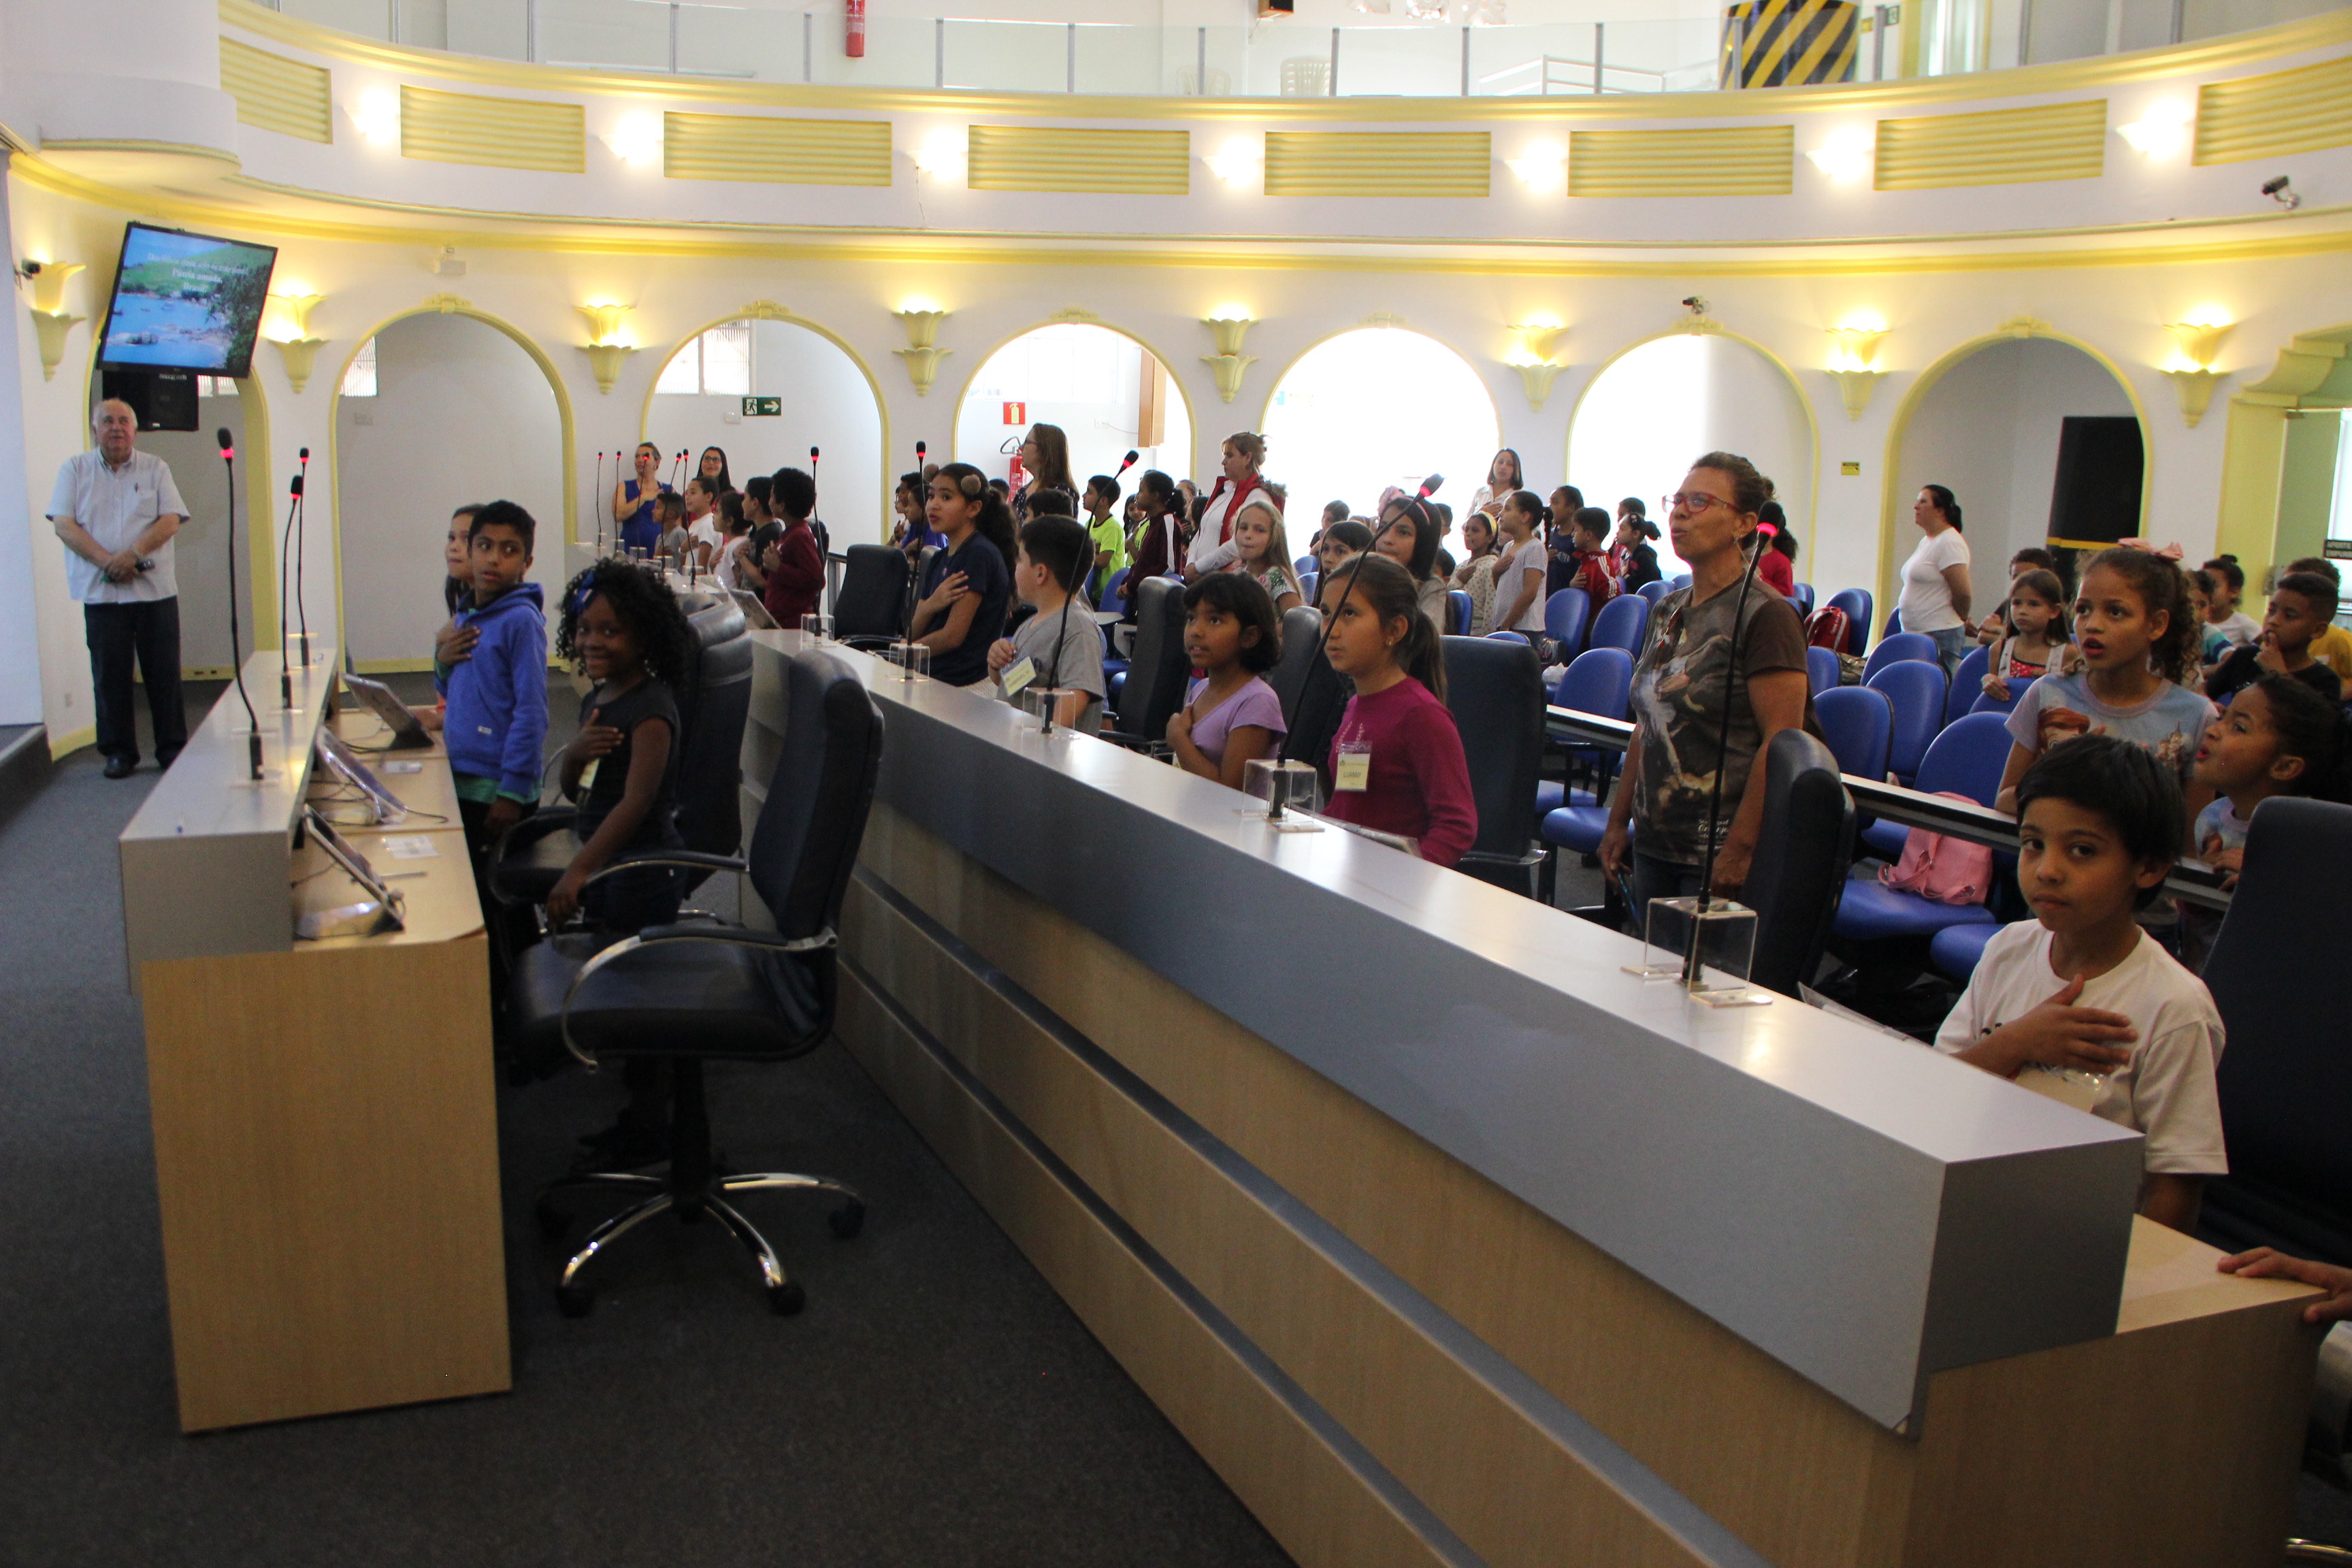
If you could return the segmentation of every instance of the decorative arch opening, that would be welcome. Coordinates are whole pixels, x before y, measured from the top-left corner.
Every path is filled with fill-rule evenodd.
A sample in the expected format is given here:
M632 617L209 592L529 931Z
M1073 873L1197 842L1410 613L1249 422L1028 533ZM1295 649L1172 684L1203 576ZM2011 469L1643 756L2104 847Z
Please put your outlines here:
M2152 447L2144 412L2115 368L2081 343L2039 331L1998 334L1960 345L1925 371L1899 407L1890 434L1878 576L1881 624L1899 600L1903 566L1919 540L1912 523L1912 502L1924 484L1947 485L1962 508L1977 605L1988 606L2007 584L2006 564L2017 549L2052 543L2097 546L2143 531ZM2063 497L2058 491L2061 444L2072 440L2078 449L2121 452L2134 494ZM2133 444L2139 460L2127 460Z
M1269 398L1262 431L1267 439L1267 475L1289 487L1289 516L1306 524L1330 500L1344 500L1352 514L1370 515L1387 487L1415 489L1432 473L1447 477L1435 497L1464 516L1501 441L1499 416L1491 392L1477 369L1451 347L1417 331L1393 326L1368 326L1343 331L1309 347L1281 374ZM1312 529L1292 531L1291 542L1302 549Z
M1011 472L1021 437L1034 424L1061 427L1069 442L1072 475L1082 487L1093 474L1116 475L1128 449L1139 452L1137 465L1121 485L1130 494L1140 471L1158 468L1181 479L1192 469L1193 413L1180 383L1163 359L1143 341L1118 329L1089 321L1055 321L1024 331L994 349L968 380L956 409L953 447L956 459L1017 484Z
M896 480L888 461L887 420L882 396L867 367L834 335L772 305L754 305L740 315L706 324L677 345L664 361L646 396L639 438L653 442L666 455L661 474L667 480L679 450L688 454L679 483L697 471L702 452L715 446L726 456L730 478L739 489L751 477L791 467L812 472L818 483L818 518L824 522L833 550L887 539L888 497ZM607 489L630 472L625 457L618 475L606 475Z
M1769 479L1801 544L1795 575L1805 580L1811 569L1819 442L1811 408L1784 364L1745 338L1717 331L1670 332L1633 344L1605 363L1583 390L1570 418L1567 474L1590 504L1613 513L1622 498L1638 498L1664 534L1660 498L1675 490L1695 458L1717 449L1745 456ZM1685 570L1664 535L1655 545L1662 568L1669 576Z
M2216 550L2237 555L2249 575L2249 598L2256 597L2271 569L2303 556L2325 554L2330 541L2352 541L2352 323L2298 334L2281 351L2267 375L2246 384L2230 404Z
M461 504L506 499L522 505L539 524L530 580L551 599L568 574L566 542L577 499L572 474L572 416L562 381L540 347L510 324L467 307L435 303L382 322L357 345L338 378L331 412L334 486L334 565L341 635L357 669L366 672L430 668L433 633L446 617L444 547L447 518Z

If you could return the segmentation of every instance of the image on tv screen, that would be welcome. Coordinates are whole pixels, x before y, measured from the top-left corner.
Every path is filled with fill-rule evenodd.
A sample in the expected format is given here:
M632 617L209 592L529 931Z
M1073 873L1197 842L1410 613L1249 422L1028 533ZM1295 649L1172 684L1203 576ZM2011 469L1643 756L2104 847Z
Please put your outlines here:
M236 377L247 375L277 253L276 247L133 224L128 226L100 353L100 363L108 368L192 371Z

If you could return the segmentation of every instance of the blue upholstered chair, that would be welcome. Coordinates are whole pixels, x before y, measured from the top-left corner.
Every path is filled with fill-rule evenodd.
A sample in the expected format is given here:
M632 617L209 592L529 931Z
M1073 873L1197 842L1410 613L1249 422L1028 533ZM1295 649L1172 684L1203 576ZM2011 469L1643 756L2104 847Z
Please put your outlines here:
M1472 597L1465 590L1448 590L1446 597L1448 608L1447 636L1468 636L1473 612Z
M1637 659L1642 652L1650 619L1650 602L1637 595L1623 595L1609 601L1594 618L1588 639L1590 649L1618 648Z
M1980 689L1977 690L1969 710L1970 713L2008 714L2014 710L2041 678L2036 678L2025 681L2010 683L2010 697L2004 701Z
M1591 613L1590 595L1582 589L1566 588L1551 594L1545 602L1543 615L1545 635L1559 645L1562 658L1573 659L1582 649L1585 630Z
M1981 681L1989 667L1990 650L1979 646L1965 655L1949 680L1944 721L1948 725L1973 710L1975 700L1981 695Z
M1806 652L1809 686L1816 697L1826 691L1837 689L1843 679L1838 654L1832 649L1810 646Z
M1893 632L1882 639L1865 658L1863 679L1864 683L1887 665L1903 660L1914 660L1937 664L1940 672L1940 653L1932 638L1921 634Z
M1942 730L1947 685L1940 665L1907 659L1890 663L1864 682L1865 687L1884 692L1893 708L1895 724L1888 765L1897 783L1910 786L1931 743Z
M1846 652L1859 656L1864 653L1869 646L1874 610L1874 601L1869 590L1853 588L1841 591L1832 595L1827 605L1845 612L1849 620L1849 636Z
M1620 647L1594 647L1577 657L1557 679L1550 698L1552 705L1610 719L1623 720L1628 712L1633 659ZM1540 781L1535 790L1537 812L1548 813L1570 804L1593 805L1605 792L1605 782L1597 791L1569 790L1561 781ZM1603 748L1570 747L1571 753L1600 752ZM1603 758L1601 771L1604 779L1610 769L1608 760Z
M1870 687L1842 687L1819 694L1814 700L1815 720L1824 742L1837 760L1842 773L1878 782L1886 777L1894 725L1893 710L1885 694Z
M1675 585L1663 579L1644 584L1635 591L1638 596L1649 603L1654 608L1658 602L1675 590Z
M1946 728L1927 749L1909 787L1931 794L1956 793L1988 807L1993 804L2008 758L2011 742L2001 715L1971 714ZM1869 850L1892 861L1900 857L1907 834L1903 826L1882 820L1864 828L1862 837Z

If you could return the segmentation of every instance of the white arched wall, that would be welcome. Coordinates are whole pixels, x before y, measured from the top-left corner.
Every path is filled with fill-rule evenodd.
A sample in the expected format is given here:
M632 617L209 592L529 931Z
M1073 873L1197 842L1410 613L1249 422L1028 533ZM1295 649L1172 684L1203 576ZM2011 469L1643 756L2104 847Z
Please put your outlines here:
M1815 418L1801 387L1780 361L1746 339L1721 331L1674 331L1637 342L1610 360L1582 389L1569 422L1567 475L1591 505L1613 512L1623 497L1640 498L1664 534L1660 498L1676 489L1694 458L1723 449L1747 458L1775 484L1776 495L1801 542L1797 577L1807 581L1816 560L1815 510L1819 446ZM1662 536L1657 546L1662 564L1673 560L1670 539Z
M1158 468L1179 479L1191 473L1197 444L1192 406L1175 373L1156 351L1130 333L1097 321L1053 321L1023 331L987 353L965 382L956 407L952 456L995 478L1008 477L1010 456L1000 450L1006 437L1018 437L1033 423L1061 427L1069 442L1072 474L1081 487L1094 474L1116 474L1128 449L1139 451L1136 473ZM1142 373L1147 363L1159 372L1162 402L1162 440L1144 447L1139 432ZM1002 405L1010 400L1025 404L1025 419L1008 426ZM1133 493L1136 474L1121 481L1124 493Z
M1892 554L1906 558L1916 537L1906 534L1906 501L1926 483L1941 483L1952 489L1962 509L1978 605L1990 610L2009 557L2020 547L2042 544L2047 535L2062 419L2068 416L2133 416L2137 411L2125 389L2106 369L2080 349L2050 339L2030 338L1989 343L1951 366L1924 393L1903 434L1894 468L1897 514Z
M809 447L817 447L818 516L826 523L833 550L886 540L888 494L896 480L886 462L887 418L878 389L866 367L834 336L805 321L740 315L698 325L651 368L654 385L669 362L711 327L747 323L752 330L752 395L782 399L782 416L743 416L739 395L646 393L642 439L653 441L665 453L664 476L669 473L668 455L686 449L689 475L706 447L718 446L728 454L730 475L739 489L751 477L788 467L810 469ZM606 505L613 479L608 468L596 505Z
M468 314L426 311L396 320L376 331L378 394L372 397L335 398L336 495L344 644L362 672L430 668L433 634L446 616L440 591L446 521L457 505L504 499L521 504L539 523L530 579L551 599L564 581L563 417L556 395L535 358L506 332Z
M1272 384L1260 429L1267 439L1266 476L1288 487L1291 543L1303 552L1318 511L1328 500L1344 500L1357 515L1370 515L1386 487L1412 488L1433 474L1446 479L1433 497L1452 507L1457 520L1465 514L1497 447L1506 444L1499 410L1479 370L1451 345L1424 332L1396 326L1362 326L1328 335L1302 351ZM1197 478L1212 480L1219 470L1205 461Z

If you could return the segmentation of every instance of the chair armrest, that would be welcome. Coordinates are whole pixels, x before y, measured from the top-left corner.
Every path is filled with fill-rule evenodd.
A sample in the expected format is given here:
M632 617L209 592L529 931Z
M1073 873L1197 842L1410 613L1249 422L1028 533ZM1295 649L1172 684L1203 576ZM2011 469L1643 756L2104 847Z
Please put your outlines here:
M809 938L787 938L779 933L740 927L670 925L649 928L594 953L574 975L565 994L559 1023L563 1047L592 1072L599 1068L599 1059L578 1046L570 1024L578 991L593 974L626 954L645 947L684 942L701 942L755 947L772 952L798 953L834 950L838 944L838 936L830 927Z
M499 837L489 858L492 866L504 859L510 849L528 846L556 832L570 829L577 817L576 809L568 806L542 808L509 827Z
M1466 851L1457 859L1457 864L1472 864L1522 868L1528 868L1540 864L1548 852L1543 845L1536 843L1526 852L1517 856L1497 852Z
M649 867L744 872L748 870L748 862L741 858L682 849L663 849L619 856L584 880L583 889L622 871Z

